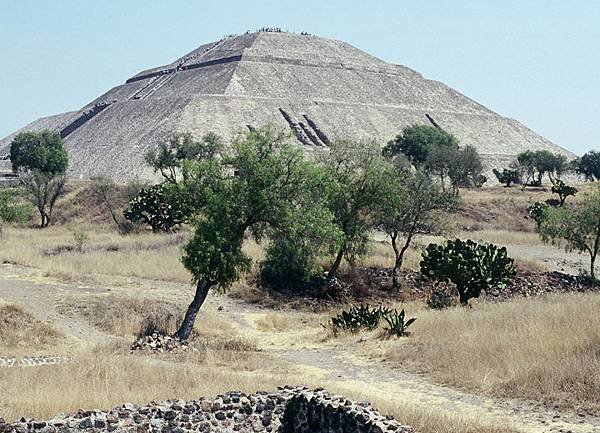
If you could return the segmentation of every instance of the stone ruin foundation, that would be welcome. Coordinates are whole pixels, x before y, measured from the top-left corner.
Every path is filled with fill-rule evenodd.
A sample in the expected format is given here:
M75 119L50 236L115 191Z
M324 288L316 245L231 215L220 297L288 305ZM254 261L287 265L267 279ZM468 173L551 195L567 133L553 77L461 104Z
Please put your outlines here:
M175 400L156 402L141 406L128 403L108 411L78 411L68 415L60 414L47 421L40 421L23 418L14 423L7 423L0 417L0 433L66 433L77 432L100 433L108 432L125 433L140 433L235 432L366 433L382 433L387 432L414 433L410 427L403 426L392 418L381 415L367 402L354 402L339 396L332 395L322 389L310 390L306 388L283 387L274 392L260 392L250 395L239 392L231 392L211 400L203 398L189 401Z

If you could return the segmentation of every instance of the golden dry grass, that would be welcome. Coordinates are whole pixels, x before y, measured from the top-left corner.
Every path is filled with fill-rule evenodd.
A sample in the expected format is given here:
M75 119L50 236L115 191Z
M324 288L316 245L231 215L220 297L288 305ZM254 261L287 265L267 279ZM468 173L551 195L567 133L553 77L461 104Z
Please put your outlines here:
M20 306L9 304L0 304L0 349L9 352L22 349L39 348L43 348L56 343L64 336L49 324L39 320Z
M600 316L600 294L560 295L531 299L517 299L502 303L478 302L473 310L459 307L441 311L422 309L416 312L413 304L409 313L419 318L412 328L413 334L409 339L387 342L384 357L392 362L427 372L438 380L460 387L465 387L485 393L506 396L519 396L571 408L584 407L596 411L600 409Z
M124 347L98 347L91 352L69 353L74 361L49 368L26 368L0 369L0 382L2 386L2 397L0 409L7 419L14 420L24 415L45 418L52 416L60 411L72 411L78 408L109 408L130 401L142 404L152 400L175 398L195 399L201 396L209 396L232 390L256 391L258 387L268 389L290 381L286 367L263 355L250 353L224 354L213 352L204 356L188 356L174 360L155 356L129 355Z
M5 227L3 236L0 240L0 261L37 268L43 271L49 276L60 278L64 280L101 279L105 275L148 278L166 281L189 282L190 276L181 263L181 245L181 235L148 233L123 237L107 227L83 227L71 228L63 226L56 226L42 230L30 228ZM89 241L85 244L83 253L75 251L56 252L61 249L74 247L74 230L88 234Z

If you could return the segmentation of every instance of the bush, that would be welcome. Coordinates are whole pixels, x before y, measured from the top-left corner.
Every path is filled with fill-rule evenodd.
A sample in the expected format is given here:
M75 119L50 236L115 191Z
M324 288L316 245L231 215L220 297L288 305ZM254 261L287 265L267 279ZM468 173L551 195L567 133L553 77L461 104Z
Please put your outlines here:
M447 308L454 306L456 302L455 297L450 291L441 289L434 289L427 300L427 304L431 309L435 309L439 310Z
M501 172L496 169L492 169L494 174L500 183L504 184L506 187L510 187L511 184L514 183L516 184L521 183L521 175L519 171L514 169L508 169L504 168Z
M408 320L405 320L405 312L403 308L399 314L396 309L387 312L383 317L388 324L388 328L386 328L387 334L399 337L407 335L407 329L410 325L416 321L416 318L412 318Z
M321 272L315 262L315 258L312 249L306 246L302 240L294 240L280 237L275 239L268 248L266 258L261 264L259 274L259 280L261 285L279 291L292 292L296 293L305 289L311 280Z
M29 204L24 202L21 197L21 189L10 187L0 187L0 222L13 223L24 223L28 221L32 218L34 211L33 207Z
M553 183L552 189L551 190L553 194L557 194L559 197L559 202L560 206L563 206L567 197L577 195L578 189L572 186L565 184L565 182L557 178Z
M457 239L453 241L447 241L444 245L430 244L423 253L423 258L420 265L422 274L428 278L446 282L451 282L455 284L459 295L461 305L468 305L469 299L479 297L482 290L489 291L495 289L502 289L510 279L516 273L513 264L513 259L508 257L505 247L499 248L492 244L478 244L470 240L464 241Z
M74 243L74 248L77 252L82 253L83 253L85 245L89 242L89 236L84 232L77 231L73 233Z
M527 208L527 212L530 218L535 221L537 230L539 231L540 227L544 220L545 216L546 210L550 208L550 204L539 202L535 202Z
M183 195L178 193L176 186L172 186L165 184L160 184L141 189L139 195L130 201L128 207L124 212L124 216L134 224L146 224L152 227L153 232L159 232L161 231L170 232L183 223L189 215L190 211L190 207Z

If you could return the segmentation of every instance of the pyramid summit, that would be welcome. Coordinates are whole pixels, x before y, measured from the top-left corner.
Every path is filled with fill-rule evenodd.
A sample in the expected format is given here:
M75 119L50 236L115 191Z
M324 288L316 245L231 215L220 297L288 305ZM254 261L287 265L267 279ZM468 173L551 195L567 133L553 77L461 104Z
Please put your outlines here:
M0 155L8 152L11 140L17 132L49 129L59 132L64 139L70 155L70 172L71 176L87 178L96 175L108 175L121 180L136 177L149 177L153 174L144 162L144 154L175 132L189 132L198 138L211 130L227 139L242 131L269 124L288 130L307 151L328 146L331 141L340 138L374 139L384 144L411 124L434 124L455 135L463 145L472 145L477 148L489 168L505 166L520 152L530 149L545 149L567 155L572 155L514 120L499 115L442 83L426 79L419 73L405 66L389 64L342 41L275 31L260 31L237 36L228 36L219 41L203 45L169 64L144 70L100 96L79 110L39 119L0 141Z

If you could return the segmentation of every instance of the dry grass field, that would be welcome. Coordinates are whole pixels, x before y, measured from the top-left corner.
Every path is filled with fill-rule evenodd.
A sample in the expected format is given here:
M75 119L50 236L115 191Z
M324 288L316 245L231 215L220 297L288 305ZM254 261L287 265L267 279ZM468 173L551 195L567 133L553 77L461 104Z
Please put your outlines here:
M321 326L336 309L315 314L307 311L260 309L240 299L210 298L194 331L192 343L203 350L199 353L153 355L129 352L129 346L148 317L162 317L165 328L172 330L190 298L189 275L179 260L188 232L160 235L147 232L126 236L118 235L101 206L92 200L87 183L71 185L67 196L57 203L57 225L42 231L32 226L4 226L0 240L0 261L37 272L36 284L53 284L60 288L49 300L59 316L81 321L107 338L90 345L73 335L64 335L53 324L36 317L26 302L4 301L0 289L0 355L54 353L72 360L52 367L0 369L0 415L10 420L23 416L47 417L80 408L107 408L128 401L140 403L158 399L209 396L235 389L251 392L289 383L323 387L359 400L369 399L379 408L424 433L506 433L520 430L511 417L494 417L462 410L443 410L403 396L402 383L347 378L335 379L327 368L328 353L334 353L354 368L420 373L428 380L476 394L501 399L518 397L565 409L600 413L600 295L564 295L530 299L516 299L501 303L475 302L473 309L455 308L436 312L417 302L401 305L417 319L408 338L388 339L379 331L330 338ZM549 191L496 188L463 192L463 204L450 235L509 245L519 267L539 271L548 270L548 262L528 253L542 246L524 209L532 202L551 198ZM393 260L391 248L380 234L374 235L370 254L359 264L363 266L390 267ZM419 237L405 258L406 269L417 269L422 248L439 238ZM256 260L264 256L264 247L249 240L243 248ZM301 356L324 352L312 361L320 369L284 355L289 350ZM234 289L239 296L263 296L242 282ZM85 242L78 244L73 233L85 233ZM69 292L69 288L83 286L87 290ZM216 305L226 305L223 313ZM1 284L12 284L9 278Z
M383 345L382 357L390 362L425 372L438 380L456 387L464 387L493 395L510 397L519 396L553 405L557 404L572 409L582 409L600 413L600 307L600 294L560 295L529 299L517 299L504 303L478 303L473 309L455 308L442 311L434 311L417 306L410 308L411 314L419 318L412 328L413 334L402 344L392 342Z

